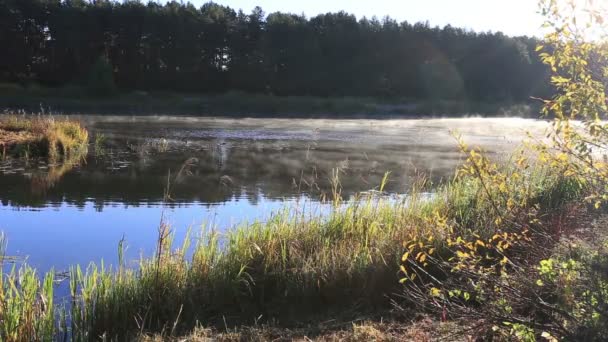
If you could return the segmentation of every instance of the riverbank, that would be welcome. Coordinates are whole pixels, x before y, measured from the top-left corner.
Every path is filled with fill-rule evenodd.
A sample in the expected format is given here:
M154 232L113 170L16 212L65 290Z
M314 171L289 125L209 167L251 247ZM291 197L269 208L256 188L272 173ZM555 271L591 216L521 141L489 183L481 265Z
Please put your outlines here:
M157 230L156 252L135 262L124 253L129 241L119 242L118 259L111 268L102 262L85 267L90 257L61 277L53 271L43 274L25 265L4 268L0 293L0 338L7 341L62 339L56 336L69 336L76 341L104 335L116 340L143 338L170 339L175 338L258 339L269 337L331 339L336 336L364 340L369 332L397 340L407 338L408 329L416 329L419 317L428 315L433 323L427 329L435 329L443 321L464 320L462 324L475 326L475 336L486 334L510 334L511 324L529 323L533 328L573 338L592 331L593 317L605 317L585 308L581 315L591 315L590 321L566 322L575 328L562 332L556 324L567 318L553 315L581 309L569 307L555 311L572 298L561 298L562 272L574 283L575 303L584 302L590 280L585 267L604 263L588 252L604 257L608 255L601 247L605 237L586 238L589 228L603 227L587 220L595 216L593 205L601 209L603 203L585 202L590 184L563 168L570 166L561 155L556 163L530 156L540 150L516 151L512 158L490 160L478 149L471 150L459 139L459 152L469 157L458 169L458 177L430 186L426 177L416 179L406 197L384 197L391 175L368 185L376 190L352 196L345 191L348 180L340 170L331 174L329 197L323 201L329 210L317 213L306 212L304 202L274 213L263 221L247 223L225 233L208 226L192 231L180 246L173 243L175 229L165 220ZM6 127L14 130L35 126L41 122L22 121L23 117L12 117ZM569 241L573 236L592 245L574 253ZM146 219L141 216L128 226L131 238ZM576 276L564 272L561 265L570 265L576 259ZM127 224L120 215L117 220L98 227L109 230L111 225ZM63 281L64 291L60 296L54 283ZM348 324L369 321L360 329ZM457 329L449 336L462 336L465 332ZM401 325L408 328L394 332L392 327ZM549 264L549 271L542 271L539 265ZM85 185L79 177L77 192ZM378 321L389 324L385 332ZM154 236L150 229L139 232Z
M530 332L511 322L516 317L509 305L518 303L526 298L512 298L511 302L502 302L506 309L501 318L505 320L503 326L493 324L491 314L482 319L485 309L476 307L477 303L469 303L479 313L477 319L466 315L460 316L448 310L447 314L432 314L415 307L406 308L397 306L388 311L359 316L355 319L345 320L339 316L306 322L296 327L285 327L255 322L251 324L238 326L210 327L199 326L186 335L156 334L141 334L136 340L144 342L169 341L197 341L201 340L226 341L347 341L356 342L379 341L464 341L493 339L498 341L525 340L521 337L527 336L531 340L548 340L553 336L547 332L542 336L542 320L534 322L532 317L539 317L541 313L532 313L527 323L532 325L539 323L539 331ZM529 309L537 305L550 305L554 310L558 310L557 301L573 295L569 300L579 299L583 303L589 299L581 297L581 293L563 293L577 287L579 292L596 288L597 284L585 283L590 268L596 268L594 272L601 273L603 267L608 266L608 251L605 245L608 240L608 231L606 227L608 216L606 212L588 211L579 207L574 215L562 215L563 221L554 223L564 232L569 232L561 243L536 248L547 248L552 258L545 260L535 260L529 265L538 264L543 266L532 266L523 270L524 276L532 279L522 285L543 298L538 298L527 303ZM580 340L590 340L605 332L605 326L600 321L604 316L596 312L595 322L584 322L583 316L579 323L585 327L578 332ZM551 287L550 283L529 284L540 281L535 277L544 278L539 273L547 272L553 268L559 271L559 280L564 287ZM559 260L565 263L561 265L546 266ZM603 275L594 280L605 281L607 276ZM394 294L395 302L399 304L399 297ZM546 286L544 293L538 290ZM535 255L535 251L530 249L531 255ZM544 297L551 292L551 298ZM575 332L574 327L568 327Z
M59 114L76 114L85 113L127 115L158 115L225 116L275 118L285 117L302 118L314 117L365 118L387 118L396 117L413 118L428 117L501 116L537 117L539 105L533 101L522 103L490 103L462 100L421 100L393 98L337 97L324 98L309 96L278 96L237 92L204 95L157 91L153 92L136 91L100 97L92 95L83 88L73 86L59 88L25 87L13 84L0 84L0 110L24 110L31 113L47 112Z
M119 265L112 269L104 265L73 268L70 273L71 300L66 310L52 304L54 273L48 273L42 282L33 270L26 267L5 275L5 283L2 287L3 339L10 341L70 334L75 341L101 335L119 339L132 338L143 334L159 334L163 337L186 334L198 325L220 329L268 324L285 329L294 329L306 322L322 322L340 317L343 322L390 311L405 312L401 307L415 308L414 301L402 299L404 294L417 292L404 289L403 280L416 284L410 266L440 260L452 260L471 244L466 261L481 244L488 249L485 255L491 267L505 267L504 258L514 264L540 244L548 246L544 235L556 228L554 219L572 203L580 202L585 193L575 180L541 167L533 168L525 162L516 167L500 168L472 154L462 170L481 169L480 175L463 176L440 187L432 198L423 195L424 181L419 182L406 200L397 202L372 195L362 195L353 202L343 203L340 196L340 182L336 175L332 211L326 216L310 217L300 210L279 212L265 222L252 223L222 235L206 228L177 248L172 245L171 227L164 221L159 226L156 256L150 259L141 259L137 268L132 268L119 256ZM431 268L427 273L437 278L441 274ZM64 318L57 326L52 323L57 315ZM518 245L518 240L531 241L530 245ZM121 243L118 250L121 256L125 245ZM381 192L386 180L378 187Z

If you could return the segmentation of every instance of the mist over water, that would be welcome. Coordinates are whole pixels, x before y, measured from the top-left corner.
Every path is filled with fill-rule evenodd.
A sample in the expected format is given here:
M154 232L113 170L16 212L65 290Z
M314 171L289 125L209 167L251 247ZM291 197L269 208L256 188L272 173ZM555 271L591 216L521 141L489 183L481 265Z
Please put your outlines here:
M386 171L391 173L386 192L398 194L407 193L413 181L423 173L436 184L453 177L455 169L464 158L458 151L452 131L459 132L470 146L479 145L496 158L508 155L525 138L525 132L540 133L549 125L544 121L513 118L492 118L392 120L282 119L241 119L156 116L126 117L84 115L77 117L88 126L91 138L102 137L100 146L90 145L87 159L69 166L49 165L41 161L8 160L0 161L0 229L6 233L9 241L8 253L28 258L29 263L43 271L52 268L63 270L75 263L85 264L103 259L108 263L116 263L118 241L124 236L129 247L127 257L132 259L153 253L157 227L162 215L171 223L179 243L189 226L196 232L204 222L223 232L242 222L262 220L284 207L305 204L316 214L324 211L319 199L330 194L332 170L339 170L342 193L347 198L358 192L377 189ZM171 201L162 204L168 183Z

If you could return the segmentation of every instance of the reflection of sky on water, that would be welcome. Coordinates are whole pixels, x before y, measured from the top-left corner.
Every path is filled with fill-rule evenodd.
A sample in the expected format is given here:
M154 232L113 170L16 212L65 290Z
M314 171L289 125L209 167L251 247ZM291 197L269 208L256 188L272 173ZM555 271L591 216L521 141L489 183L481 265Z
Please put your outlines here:
M481 145L492 155L507 153L517 145L525 130L540 131L547 125L539 121L515 119L347 120L222 119L175 117L107 117L81 116L93 136L100 132L107 138L103 156L89 155L85 162L68 168L48 165L40 161L0 160L0 231L7 233L9 254L27 257L29 263L41 271L53 268L64 272L70 265L104 261L116 265L118 241L124 236L128 246L126 258L133 261L142 253L148 256L154 252L159 222L163 213L176 234L176 244L181 244L188 227L196 235L204 221L223 232L239 223L266 218L272 213L303 200L314 211L325 210L314 201L331 191L330 179L334 168L340 168L342 193L345 197L380 186L385 172L391 171L390 181L385 190L392 193L405 193L421 172L435 182L451 178L463 157L458 151L450 130L459 131L470 145ZM174 201L164 209L161 203L170 169L172 174L171 191ZM188 170L178 175L185 161L194 158ZM166 143L161 152L156 146L159 142Z
M88 202L82 207L65 204L59 206L31 209L0 206L0 230L5 232L8 239L8 255L16 255L27 258L29 264L42 271L54 267L57 271L66 270L72 265L77 264L86 265L92 261L99 262L102 258L108 264L116 264L118 243L124 235L128 248L125 258L134 261L142 254L149 256L154 252L158 226L163 214L166 222L170 224L176 237L175 244L181 244L189 227L195 237L204 224L214 227L219 231L225 231L245 222L267 219L272 213L294 205L299 201L307 203L307 207L314 213L320 213L320 207L304 198L281 201L259 198L254 204L248 200L236 197L224 203L208 206L193 204L163 208L159 205L139 206L135 207L117 203L105 206L103 211L96 210L94 203Z

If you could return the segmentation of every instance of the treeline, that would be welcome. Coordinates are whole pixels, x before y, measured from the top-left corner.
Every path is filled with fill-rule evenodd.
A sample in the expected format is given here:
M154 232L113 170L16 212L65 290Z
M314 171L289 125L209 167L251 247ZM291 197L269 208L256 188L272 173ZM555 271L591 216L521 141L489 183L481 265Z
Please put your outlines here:
M95 0L0 0L0 45L5 49L0 55L0 82L37 83L48 86L94 83L100 92L115 84L119 89L164 90L195 92L223 92L231 90L280 95L351 96L380 96L416 99L463 99L481 101L522 101L530 96L546 94L547 70L535 53L536 40L528 37L511 38L500 33L477 33L449 26L439 28L423 23L412 24L391 19L359 19L345 12L323 14L313 17L278 12L267 15L257 6L250 14L210 2L198 8L189 3L171 2L164 4L154 2Z

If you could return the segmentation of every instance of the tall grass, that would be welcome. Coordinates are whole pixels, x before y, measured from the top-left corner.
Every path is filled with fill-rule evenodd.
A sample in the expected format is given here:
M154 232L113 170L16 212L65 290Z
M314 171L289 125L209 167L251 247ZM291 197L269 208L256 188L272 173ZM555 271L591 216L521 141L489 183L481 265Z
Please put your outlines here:
M285 210L272 216L267 222L257 222L240 227L224 235L204 229L190 247L188 242L174 250L167 225L161 225L156 255L151 259L142 259L137 270L121 267L115 271L92 265L85 273L76 268L72 273L73 289L82 288L80 295L75 291L74 311L75 324L97 336L122 337L144 331L171 333L191 328L199 322L207 324L246 323L258 317L277 320L286 324L325 313L355 310L365 312L388 307L388 296L398 289L400 259L404 249L403 244L412 234L428 234L436 236L438 251L446 241L441 237L447 233L431 219L440 211L458 224L463 233L490 236L501 230L504 224L495 222L488 213L491 204L480 199L481 184L469 178L452 182L442 187L430 198L414 191L407 199L397 201L372 195L363 196L345 203L336 195L332 211L326 216L310 217L300 211ZM577 196L579 188L563 177L552 175L540 169L531 171L525 185L530 206L549 212Z
M0 234L0 267L3 271L0 277L0 340L8 342L17 341L52 341L57 330L55 318L54 291L54 279L52 271L45 275L42 282L35 270L25 265L19 268L13 264L10 270L5 274L4 254L6 247L6 242L4 235Z
M169 335L189 330L201 323L207 325L247 324L261 318L287 324L331 313L368 312L387 308L390 304L389 296L399 290L399 265L404 249L403 243L413 235L428 235L434 237L437 253L441 253L447 232L435 221L436 216L446 217L462 230L462 235L490 236L501 230L507 223L496 222L490 214L492 204L480 196L484 185L473 178L459 178L441 187L430 197L424 195L422 181L406 199L396 200L374 195L362 195L345 203L339 196L339 183L336 183L332 209L327 215L311 215L301 208L287 209L271 216L268 221L244 225L224 234L205 228L194 239L186 238L182 246L174 247L169 226L164 222L160 224L157 251L151 259L141 259L137 268L126 268L122 260L116 268L92 264L84 270L77 266L70 271L72 300L69 311L70 333L74 340L85 340L104 336L109 339L126 339L147 331ZM524 196L529 206L544 212L550 212L580 195L580 187L560 175L552 174L541 168L530 168L527 176L512 184L516 196ZM4 302L24 297L34 309L40 301L11 290L14 286L5 286ZM16 315L46 322L48 311L37 309L20 310ZM30 280L29 290L49 296L46 286L38 287ZM8 279L16 279L16 274L10 273ZM1 320L0 325L12 326ZM31 279L36 275L26 272Z
M73 157L86 151L88 144L88 132L78 121L57 119L51 116L27 116L8 115L4 116L0 116L0 146L5 154L11 154L21 156L42 156L50 158L54 161L62 157Z

